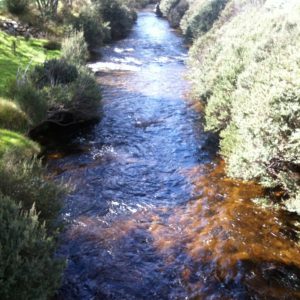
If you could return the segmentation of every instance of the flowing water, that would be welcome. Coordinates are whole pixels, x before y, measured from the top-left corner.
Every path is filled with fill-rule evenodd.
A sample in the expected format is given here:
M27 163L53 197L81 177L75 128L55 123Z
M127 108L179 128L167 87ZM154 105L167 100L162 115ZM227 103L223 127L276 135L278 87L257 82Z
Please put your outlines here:
M300 254L295 226L298 217L256 205L251 199L262 196L264 192L258 185L230 180L223 173L223 163L215 159L213 150L217 148L211 137L203 131L202 120L197 103L188 99L187 92L189 87L184 78L186 70L185 63L187 51L180 36L170 29L166 21L158 18L148 9L140 11L137 23L129 37L102 49L102 60L91 64L103 89L102 119L92 130L76 138L71 145L77 150L67 154L54 152L49 154L49 168L53 175L69 181L74 187L74 191L66 200L63 216L67 223L59 253L67 258L68 264L58 299L275 299L300 299Z

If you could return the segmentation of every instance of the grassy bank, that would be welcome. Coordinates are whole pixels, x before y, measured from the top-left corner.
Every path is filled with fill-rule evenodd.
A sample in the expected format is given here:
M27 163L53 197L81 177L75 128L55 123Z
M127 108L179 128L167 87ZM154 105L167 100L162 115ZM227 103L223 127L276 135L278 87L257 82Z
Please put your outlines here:
M17 73L19 69L24 69L29 65L33 66L37 64L43 63L45 60L54 58L60 56L60 50L53 51L49 51L44 48L44 46L47 42L46 40L34 39L26 40L22 37L16 37L9 35L2 31L0 31L0 67L1 71L0 84L0 95L4 95L7 90L7 86L11 80L15 78Z
M230 176L247 180L256 180L269 188L280 188L283 192L283 199L288 208L300 212L300 100L299 83L300 67L299 63L300 29L300 4L294 0L286 2L277 0L261 1L239 0L195 0L189 2L189 6L179 23L183 32L193 43L189 55L190 77L193 84L193 94L205 104L206 129L219 133L221 140L220 152L227 162L227 172ZM170 5L170 1L164 0L162 4L167 15L171 7L176 8L176 0Z

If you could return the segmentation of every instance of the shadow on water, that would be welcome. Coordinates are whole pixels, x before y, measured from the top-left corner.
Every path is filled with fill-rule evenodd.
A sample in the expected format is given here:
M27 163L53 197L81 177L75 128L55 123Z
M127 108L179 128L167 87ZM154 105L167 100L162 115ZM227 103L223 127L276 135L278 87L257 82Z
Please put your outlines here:
M188 85L184 79L186 50L179 36L170 30L166 21L157 18L148 10L140 12L137 25L129 37L103 49L103 61L89 65L97 72L103 91L103 118L91 131L77 137L71 144L71 153L67 150L49 153L49 170L54 176L68 180L77 188L66 200L63 216L68 225L61 239L60 255L67 257L68 263L62 286L57 299L257 299L300 299L300 252L296 227L299 217L282 211L259 206L251 200L264 196L264 191L259 185L231 180L224 175L224 163L214 159L217 146L215 138L203 131L202 120L197 104L187 98Z

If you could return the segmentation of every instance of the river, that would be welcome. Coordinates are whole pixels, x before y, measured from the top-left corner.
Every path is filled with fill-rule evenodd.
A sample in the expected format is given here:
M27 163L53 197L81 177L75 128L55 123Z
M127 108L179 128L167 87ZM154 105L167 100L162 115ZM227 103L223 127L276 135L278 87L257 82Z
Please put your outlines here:
M49 153L49 172L58 179L66 179L75 190L66 198L62 217L66 223L66 229L62 236L59 254L67 258L67 266L57 299L150 299L300 299L300 254L296 229L297 216L255 204L252 199L262 197L264 192L259 185L231 180L224 175L224 163L216 158L217 145L213 137L204 131L199 103L188 98L189 85L185 79L187 51L181 36L171 29L166 20L157 18L149 8L139 12L137 23L128 37L103 48L101 60L90 64L102 88L101 121L87 132L81 134L73 140L67 151Z

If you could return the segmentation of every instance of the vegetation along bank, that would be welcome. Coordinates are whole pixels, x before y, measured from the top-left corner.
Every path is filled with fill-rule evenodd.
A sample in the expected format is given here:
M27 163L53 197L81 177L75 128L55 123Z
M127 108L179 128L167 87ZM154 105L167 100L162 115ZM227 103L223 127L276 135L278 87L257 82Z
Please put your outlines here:
M2 0L0 4L0 68L1 72L0 83L0 246L0 299L50 299L59 286L65 262L54 256L58 234L62 226L57 220L58 214L62 205L62 200L69 187L65 184L53 183L46 175L45 170L38 156L42 147L30 138L36 139L49 132L75 125L79 126L99 118L100 90L93 73L85 66L91 52L112 40L124 37L128 34L136 19L135 9L149 3L145 0L92 0L56 1Z
M287 1L275 0L161 0L160 7L162 13L169 19L172 26L180 28L188 41L192 43L189 55L190 78L193 85L193 95L203 102L207 130L220 134L220 152L226 161L227 172L230 176L247 180L257 180L264 186L273 190L278 189L283 202L289 210L300 212L300 72L299 55L300 37L300 3L296 0Z

